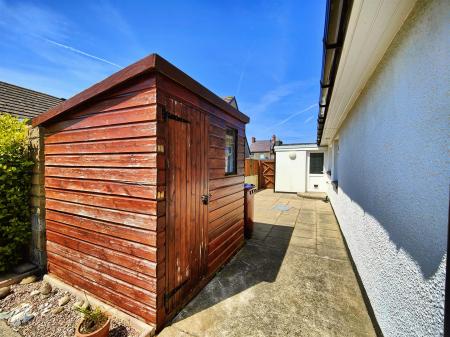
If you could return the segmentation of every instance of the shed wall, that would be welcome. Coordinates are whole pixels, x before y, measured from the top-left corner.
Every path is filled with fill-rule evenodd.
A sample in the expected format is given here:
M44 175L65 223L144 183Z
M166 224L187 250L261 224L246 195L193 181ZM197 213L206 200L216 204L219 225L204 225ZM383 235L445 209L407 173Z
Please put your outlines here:
M191 106L197 109L204 111L208 114L209 126L208 134L209 149L207 154L209 171L209 191L211 198L208 207L208 229L206 247L207 276L211 275L231 257L243 244L244 193L243 189L244 175L245 129L244 123L230 116L218 108L212 105L202 98L195 95L187 89L177 84L164 76L160 76L157 81L158 85L158 104L162 106L169 104L178 104L180 110L185 106ZM237 152L237 174L228 176L225 175L225 129L227 125L237 130L238 137Z
M102 96L46 126L45 153L46 230L47 236L48 271L70 284L83 289L112 304L151 323L156 323L157 302L156 297L158 277L162 277L157 263L164 259L164 249L157 250L157 246L163 246L164 232L158 233L157 170L157 157L156 90L154 77L146 76Z

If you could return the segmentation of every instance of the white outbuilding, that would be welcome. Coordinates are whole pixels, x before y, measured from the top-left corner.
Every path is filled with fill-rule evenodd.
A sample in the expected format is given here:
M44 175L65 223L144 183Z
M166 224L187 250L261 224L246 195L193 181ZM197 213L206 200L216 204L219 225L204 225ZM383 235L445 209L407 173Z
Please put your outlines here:
M326 177L325 167L327 167L327 147L320 147L313 143L304 143L302 144L285 144L274 147L275 155L275 192L289 192L293 193L316 192L325 192L327 189L325 175Z

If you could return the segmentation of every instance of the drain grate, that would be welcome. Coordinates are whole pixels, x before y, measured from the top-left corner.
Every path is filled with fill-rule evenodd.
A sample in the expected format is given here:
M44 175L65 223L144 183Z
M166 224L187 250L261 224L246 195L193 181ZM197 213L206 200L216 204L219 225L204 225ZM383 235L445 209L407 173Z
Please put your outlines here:
M283 204L278 204L274 206L273 209L277 209L276 210L284 212L289 210L291 207L287 205Z

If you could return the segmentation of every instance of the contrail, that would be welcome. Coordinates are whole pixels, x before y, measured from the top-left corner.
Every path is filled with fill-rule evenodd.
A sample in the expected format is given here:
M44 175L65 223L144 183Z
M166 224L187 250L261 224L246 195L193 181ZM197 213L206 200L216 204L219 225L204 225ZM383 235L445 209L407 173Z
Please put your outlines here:
M296 116L301 114L314 108L317 107L317 104L313 104L300 111L294 113L287 117L287 118L272 126L271 128L277 127L284 124Z
M124 67L122 66L102 58L96 56L85 52L75 48L57 42L46 38L42 38L46 41L57 46L67 49L71 51L85 56L111 65L121 69Z
M308 123L310 121L314 118L314 115L309 117L304 121L304 123Z

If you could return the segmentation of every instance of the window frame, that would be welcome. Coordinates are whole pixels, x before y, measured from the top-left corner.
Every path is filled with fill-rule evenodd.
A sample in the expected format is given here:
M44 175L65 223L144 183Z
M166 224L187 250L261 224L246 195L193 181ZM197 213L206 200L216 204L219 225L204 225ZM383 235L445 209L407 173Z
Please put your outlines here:
M232 126L226 125L225 128L225 151L226 149L226 142L228 131L230 130L233 132L234 136L234 170L230 172L227 172L227 167L226 162L227 164L227 159L225 156L225 176L237 175L237 160L238 140L238 130Z
M324 170L325 158L324 152L310 152L309 155L309 163L308 174L311 175L322 175L324 174ZM320 173L311 172L312 164L311 166L312 158L315 157L317 156L315 155L321 155L322 159L322 169Z

